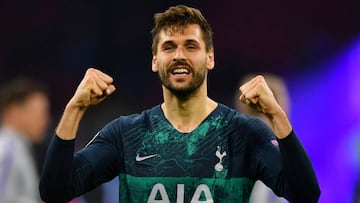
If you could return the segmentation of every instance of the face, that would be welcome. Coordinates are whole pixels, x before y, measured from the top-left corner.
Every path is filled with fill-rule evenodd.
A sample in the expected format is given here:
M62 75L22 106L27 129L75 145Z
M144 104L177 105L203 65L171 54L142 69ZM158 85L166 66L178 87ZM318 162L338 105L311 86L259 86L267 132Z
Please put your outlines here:
M38 143L42 141L47 129L49 122L49 103L48 98L43 94L39 93L35 93L30 96L24 104L19 107L19 112L20 114L19 119L24 132L32 142Z
M177 95L187 95L196 91L204 82L207 75L207 71L213 69L214 65L214 53L212 48L208 53L205 48L205 43L202 36L202 32L200 26L196 24L190 24L181 29L177 32L170 32L163 30L159 33L159 42L157 46L157 53L153 56L152 65L152 69L154 72L158 72L159 77L164 87L174 94Z

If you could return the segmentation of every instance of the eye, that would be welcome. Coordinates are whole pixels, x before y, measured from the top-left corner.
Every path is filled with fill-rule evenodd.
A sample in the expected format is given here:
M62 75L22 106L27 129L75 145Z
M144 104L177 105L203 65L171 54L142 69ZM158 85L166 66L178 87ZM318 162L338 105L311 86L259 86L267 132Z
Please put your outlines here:
M175 49L175 46L169 45L165 46L163 48L164 51L171 51Z
M197 49L197 46L192 44L190 44L185 47L189 50L193 50Z

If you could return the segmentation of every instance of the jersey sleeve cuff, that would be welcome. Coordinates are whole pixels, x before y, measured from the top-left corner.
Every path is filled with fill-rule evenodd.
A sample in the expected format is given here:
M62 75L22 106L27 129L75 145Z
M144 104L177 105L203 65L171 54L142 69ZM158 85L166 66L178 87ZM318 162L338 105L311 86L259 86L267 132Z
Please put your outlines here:
M292 129L288 136L284 137L286 138L280 138L282 139L277 138L278 142L286 143L291 142L298 141L297 138L295 131Z
M70 140L66 140L62 139L55 133L53 134L55 135L53 141L56 145L60 145L66 147L73 147L75 144L75 139Z

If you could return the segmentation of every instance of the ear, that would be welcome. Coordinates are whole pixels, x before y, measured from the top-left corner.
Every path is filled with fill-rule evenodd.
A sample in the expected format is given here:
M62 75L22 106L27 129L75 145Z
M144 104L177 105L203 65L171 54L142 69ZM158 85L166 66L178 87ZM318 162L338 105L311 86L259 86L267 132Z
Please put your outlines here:
M215 49L211 48L208 53L207 58L207 60L206 65L208 70L212 70L213 69L215 65L214 56L214 50Z
M155 55L153 55L152 64L152 71L154 72L158 72L157 61L157 59Z

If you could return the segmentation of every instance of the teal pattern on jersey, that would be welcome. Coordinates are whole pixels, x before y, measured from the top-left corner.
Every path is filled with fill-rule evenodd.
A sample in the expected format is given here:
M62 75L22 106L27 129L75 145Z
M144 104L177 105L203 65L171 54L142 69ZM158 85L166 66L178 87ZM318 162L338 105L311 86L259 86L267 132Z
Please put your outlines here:
M217 149L223 154L227 149L227 144L228 140L224 137L223 132L227 125L227 122L222 114L214 116L210 116L206 119L193 131L189 133L182 133L178 131L167 121L163 115L154 114L150 119L150 128L145 129L140 126L131 130L124 136L125 170L129 174L137 176L198 176L203 177L203 171L213 168L220 161L216 155ZM207 177L226 177L228 157L224 156L221 161L223 169L221 172L215 170L210 176L208 173ZM144 157L152 156L148 160L136 161L135 156Z
M184 133L180 132L174 128L160 111L149 115L148 124L144 127L140 125L127 132L124 136L125 171L119 175L120 181L120 202L193 202L206 201L209 197L218 202L247 202L249 198L254 181L247 178L235 177L228 177L229 164L228 133L230 133L228 127L228 122L223 114L213 113L208 116L196 129L189 133Z

